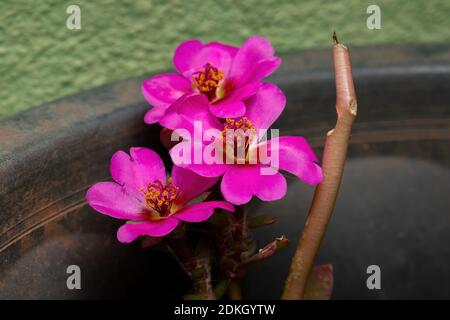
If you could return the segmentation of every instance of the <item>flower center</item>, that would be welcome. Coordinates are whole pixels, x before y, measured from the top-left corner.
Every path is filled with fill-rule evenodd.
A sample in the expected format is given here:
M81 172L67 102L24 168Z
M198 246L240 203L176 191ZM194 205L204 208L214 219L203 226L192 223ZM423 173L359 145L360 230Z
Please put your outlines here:
M225 158L234 163L241 164L250 163L250 156L254 156L249 153L251 143L255 141L256 135L256 129L250 120L245 117L243 117L238 120L229 118L225 119L224 126L222 132L222 138L224 142Z
M165 184L158 180L157 179L154 183L149 183L147 187L140 189L144 194L145 199L146 203L146 207L158 213L160 217L164 217L168 216L171 212L171 208L174 201L180 194L179 188L177 187L169 180L169 183Z
M256 130L251 121L246 117L243 117L236 121L236 120L229 118L225 118L224 128L222 132L226 132L226 130L232 130L236 131L236 130L240 129L246 132L251 129Z
M219 82L223 79L224 75L223 71L215 67L212 64L208 63L197 72L192 75L193 79L194 80L192 84L194 88L196 88L199 92L204 94L208 96L209 100L214 100L216 97L216 90L219 86Z

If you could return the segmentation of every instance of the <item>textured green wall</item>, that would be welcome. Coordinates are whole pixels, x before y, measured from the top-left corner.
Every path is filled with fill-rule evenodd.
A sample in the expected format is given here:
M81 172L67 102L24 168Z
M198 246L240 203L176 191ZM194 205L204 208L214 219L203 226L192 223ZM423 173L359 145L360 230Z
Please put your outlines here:
M314 47L326 47L330 45L330 33L336 29L345 43L351 45L402 42L448 42L450 38L450 0L378 0L366 1L354 0L328 1L322 0L294 1L272 0L211 1L205 0L166 1L130 0L122 1L100 0L63 1L49 0L32 1L16 0L0 0L0 117L76 92L112 81L167 68L171 65L171 54L176 44L188 38L196 37L205 41L216 40L238 45L252 34L260 34L268 37L274 44L278 52ZM66 28L66 6L77 3L81 8L82 30L72 32ZM371 30L366 29L366 9L369 4L379 4L382 14L382 30Z

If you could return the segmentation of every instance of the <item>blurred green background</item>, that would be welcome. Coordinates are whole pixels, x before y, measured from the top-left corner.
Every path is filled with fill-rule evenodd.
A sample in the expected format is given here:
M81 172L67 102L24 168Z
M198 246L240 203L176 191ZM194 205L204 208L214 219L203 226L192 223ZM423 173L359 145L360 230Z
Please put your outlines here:
M31 1L17 0L0 0L0 118L60 97L115 80L166 69L171 66L172 51L178 43L188 38L198 38L205 41L215 40L238 45L251 35L258 34L268 37L278 52L282 52L315 47L329 47L332 30L337 30L342 40L349 46L385 43L415 43L446 42L450 41L450 0L374 0L370 1L352 0L328 1L322 0L294 1L272 0L223 0L219 1L197 0L127 0L123 1L101 0L62 1L50 0ZM66 7L74 3L81 7L81 30L75 31L66 29ZM381 9L382 30L368 30L366 26L367 6L376 3Z

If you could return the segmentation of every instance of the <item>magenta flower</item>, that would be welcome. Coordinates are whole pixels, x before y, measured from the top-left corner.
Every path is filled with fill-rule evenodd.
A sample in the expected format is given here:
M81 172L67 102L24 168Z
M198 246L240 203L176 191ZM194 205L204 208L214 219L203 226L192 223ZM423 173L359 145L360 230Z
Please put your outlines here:
M229 163L220 160L224 159L223 155L216 155L218 161L209 164L203 158L201 162L195 162L194 155L203 153L211 143L202 139L196 143L188 139L195 136L194 131L199 129L200 124L203 133L213 130L224 133L227 128L245 130L268 129L281 113L285 105L285 96L279 88L269 83L264 83L253 97L245 101L246 105L246 111L242 118L228 119L222 122L208 112L209 105L206 97L202 95L193 95L184 97L172 107L178 115L168 114L160 120L161 125L173 130L178 129L184 129L188 134L179 134L185 139L173 147L170 151L173 162L204 177L218 177L223 176L221 183L221 191L226 200L236 205L244 204L250 201L253 195L264 201L271 201L280 199L285 195L287 187L285 178L277 169L283 170L293 174L308 184L319 184L322 179L322 172L314 153L305 139L301 137L287 136L261 142L255 144L254 149L266 149L269 160L273 154L278 153L278 167L274 168L273 163L266 163L265 159L258 157L255 163L250 163L247 157L253 149L249 143L245 148L244 163L238 163L235 158ZM180 154L184 154L184 150L190 150L190 159L184 163L178 163ZM276 170L275 174L263 174L261 169L271 167ZM218 135L219 143L228 144L227 140ZM224 157L229 159L229 153Z
M144 116L145 123L152 124L158 122L174 102L185 94L195 93L204 95L209 104L209 109L213 115L223 118L241 117L245 114L246 108L243 101L253 95L260 87L262 79L277 69L281 62L279 57L274 56L274 50L269 41L262 37L252 36L239 48L215 42L204 44L197 40L189 40L181 44L176 48L173 59L174 66L179 73L171 73L161 74L144 81L142 85L142 91L145 98L154 107Z
M197 197L209 188L216 182L218 178L208 178L199 176L191 171L173 166L171 178L166 181L166 174L164 165L158 154L151 150L144 148L130 148L130 155L122 151L116 152L112 158L110 168L111 175L115 182L98 182L87 191L87 200L90 206L99 212L115 218L129 220L126 224L119 228L116 236L120 242L128 243L134 240L139 236L161 237L167 235L179 225L180 221L189 222L198 222L205 221L214 213L214 209L219 208L233 212L233 206L225 201L210 201L194 203L191 200Z

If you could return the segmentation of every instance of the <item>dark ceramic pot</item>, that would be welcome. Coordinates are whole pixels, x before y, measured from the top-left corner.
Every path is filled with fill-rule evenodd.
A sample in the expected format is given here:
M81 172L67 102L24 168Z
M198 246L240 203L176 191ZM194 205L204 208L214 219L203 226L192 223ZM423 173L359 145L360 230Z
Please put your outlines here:
M143 252L138 244L122 245L115 239L115 230L121 223L96 213L85 204L85 192L92 183L109 178L108 165L112 154L119 149L127 150L131 146L145 146L155 149L167 158L167 154L159 142L159 127L143 124L143 116L148 107L141 95L139 78L114 83L43 105L0 122L0 298L101 298L142 297L177 298L189 289L189 282L174 261L159 253ZM351 49L359 108L342 185L335 211L317 261L334 265L335 284L333 298L450 298L450 219L449 214L450 148L450 51L448 47L428 46L424 47L372 47ZM275 126L284 134L305 136L320 155L325 133L332 128L335 120L333 79L330 50L314 50L285 56L282 68L271 79L285 91L288 101L285 111ZM294 243L270 260L254 268L244 281L244 295L248 298L279 298L299 232L303 226L314 189L290 178L286 199L271 203L252 202L252 213L270 213L279 216L279 223L254 232L261 245L283 233ZM66 267L77 264L82 269L82 290L68 290ZM366 268L373 264L381 267L381 290L368 290Z

